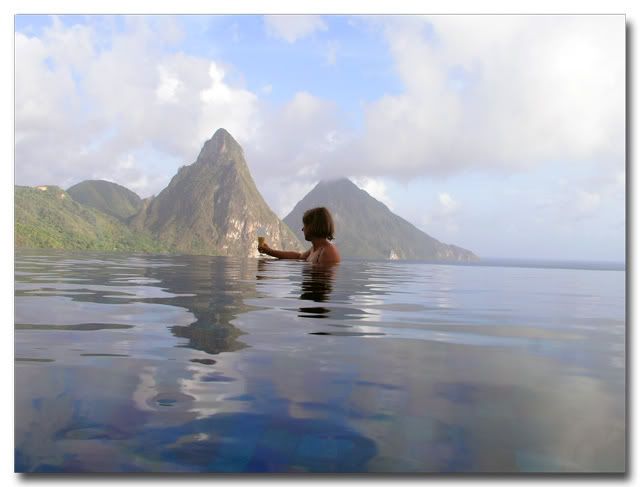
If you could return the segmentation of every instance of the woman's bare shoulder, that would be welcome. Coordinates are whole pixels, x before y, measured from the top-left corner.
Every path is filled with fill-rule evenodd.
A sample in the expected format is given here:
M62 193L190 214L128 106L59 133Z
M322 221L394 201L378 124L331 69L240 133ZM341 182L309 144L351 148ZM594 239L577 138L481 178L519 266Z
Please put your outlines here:
M333 244L329 243L329 244L325 246L319 260L323 263L331 263L340 262L341 258L338 248Z

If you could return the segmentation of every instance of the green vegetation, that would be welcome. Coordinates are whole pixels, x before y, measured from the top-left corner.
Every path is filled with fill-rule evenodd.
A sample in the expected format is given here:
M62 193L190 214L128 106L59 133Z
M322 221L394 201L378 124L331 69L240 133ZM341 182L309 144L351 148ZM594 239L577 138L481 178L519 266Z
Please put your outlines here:
M142 201L138 195L132 191L120 185L110 182L102 180L87 180L68 188L67 193L76 201L86 206L89 206L124 221L138 212L142 205Z
M97 210L74 201L67 193L57 186L44 186L45 190L36 188L16 186L14 195L15 211L15 246L25 248L46 248L84 250L157 252L162 253L170 250L167 246L158 242L147 233L142 231L133 231L115 218Z

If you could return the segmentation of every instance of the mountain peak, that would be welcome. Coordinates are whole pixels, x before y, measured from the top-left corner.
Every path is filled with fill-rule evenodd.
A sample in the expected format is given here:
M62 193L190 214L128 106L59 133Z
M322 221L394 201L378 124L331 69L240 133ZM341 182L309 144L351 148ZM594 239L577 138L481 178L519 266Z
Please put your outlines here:
M330 191L332 192L335 191L349 191L355 189L361 189L349 179L345 177L340 177L338 178L324 179L318 182L314 189Z
M233 141L233 138L229 132L224 128L223 129L222 127L217 129L212 138L213 139L230 137Z
M197 159L199 161L212 162L216 161L221 154L226 153L236 153L243 154L242 148L226 129L222 128L219 128L208 141L205 142Z
M92 207L121 220L125 220L135 214L139 210L142 205L142 201L138 195L127 188L116 183L104 180L85 180L67 189L67 191L74 200L84 205Z
M473 253L465 249L440 242L417 228L407 221L392 212L388 207L346 178L320 181L293 209L283 220L299 238L303 238L299 223L307 209L324 206L331 211L336 229L336 241L344 258L396 259L441 260L470 261L478 259Z
M318 183L311 192L332 195L331 197L337 197L342 198L347 195L351 195L354 197L363 197L363 195L372 198L369 194L357 185L351 180L351 179L345 177L325 179L318 182Z
M132 227L144 229L181 252L226 255L258 256L256 238L259 230L277 248L303 250L303 245L269 207L259 192L254 182L240 146L225 129L220 128L204 145L195 163L181 167L165 189L132 219Z
M329 186L338 185L350 184L354 185L352 181L345 177L340 177L336 178L324 179L319 182L319 184L324 185L331 185Z

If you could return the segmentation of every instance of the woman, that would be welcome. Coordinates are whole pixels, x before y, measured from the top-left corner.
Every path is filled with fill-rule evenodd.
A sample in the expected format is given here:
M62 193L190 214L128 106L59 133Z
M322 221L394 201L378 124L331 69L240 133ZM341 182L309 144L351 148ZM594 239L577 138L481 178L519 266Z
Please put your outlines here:
M259 252L281 259L297 259L319 264L332 264L340 262L341 258L337 247L330 242L334 237L334 225L332 217L327 208L323 207L318 207L306 211L303 216L303 226L302 230L304 234L305 240L309 241L313 244L310 249L303 253L292 251L281 251L272 249L265 243L258 245Z

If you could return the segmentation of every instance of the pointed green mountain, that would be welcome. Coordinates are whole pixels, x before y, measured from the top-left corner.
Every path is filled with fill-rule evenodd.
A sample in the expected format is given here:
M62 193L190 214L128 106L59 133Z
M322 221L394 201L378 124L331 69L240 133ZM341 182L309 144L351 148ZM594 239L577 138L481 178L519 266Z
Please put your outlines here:
M283 220L300 238L304 238L301 229L302 216L307 209L324 205L332 212L336 229L336 241L343 258L370 259L379 259L473 261L479 258L470 251L453 245L445 244L426 234L407 221L391 212L384 204L372 197L365 191L359 188L347 178L320 182L304 197Z
M76 201L84 205L92 207L117 218L124 221L138 212L142 206L142 200L137 194L123 186L108 181L100 180L88 180L77 184L67 189L67 193Z
M133 228L147 230L159 240L173 246L180 252L222 255L257 256L257 235L264 232L270 245L274 248L300 250L304 248L299 240L268 206L259 192L251 176L241 147L225 129L219 129L204 145L196 161L190 165L182 167L162 192L144 204L143 209L130 221Z

